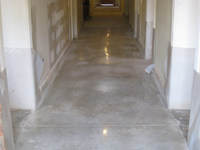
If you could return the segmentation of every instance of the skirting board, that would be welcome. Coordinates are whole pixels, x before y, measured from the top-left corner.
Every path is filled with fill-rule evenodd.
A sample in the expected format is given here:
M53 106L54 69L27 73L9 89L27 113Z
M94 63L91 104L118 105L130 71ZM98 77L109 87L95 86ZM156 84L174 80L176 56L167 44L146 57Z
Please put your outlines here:
M161 79L160 75L159 74L156 70L155 67L152 73L152 76L157 87L157 88L161 94L163 98L163 99L166 101L162 103L166 103L163 105L166 105L168 107L165 94L165 81Z
M68 44L64 51L63 51L58 59L50 71L47 76L42 83L39 88L40 88L42 100L41 100L42 102L46 94L49 87L56 77L59 72L59 71L61 67L65 61L66 56L65 58L65 56L69 54L71 47L73 43L73 40L71 40ZM37 104L37 108L39 105L40 104Z

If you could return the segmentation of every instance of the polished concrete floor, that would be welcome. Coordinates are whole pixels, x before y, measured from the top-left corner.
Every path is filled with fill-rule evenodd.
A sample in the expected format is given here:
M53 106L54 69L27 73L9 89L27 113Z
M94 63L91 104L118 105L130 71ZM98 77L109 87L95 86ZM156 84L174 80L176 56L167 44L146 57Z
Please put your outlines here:
M138 50L136 41L133 37L133 32L127 21L118 9L113 10L99 9L93 13L93 19L85 21L85 27L81 30L79 38L76 39L70 53L55 80L52 84L41 106L35 111L13 111L12 114L16 150L118 150L186 150L186 143L178 124L171 111L164 107L161 97L157 89L151 76L145 73L144 70L151 62L143 60L141 52Z

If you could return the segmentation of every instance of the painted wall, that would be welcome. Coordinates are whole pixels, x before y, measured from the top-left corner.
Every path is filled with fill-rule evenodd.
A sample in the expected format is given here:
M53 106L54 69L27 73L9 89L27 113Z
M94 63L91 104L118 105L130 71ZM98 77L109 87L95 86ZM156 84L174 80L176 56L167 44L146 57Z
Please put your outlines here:
M141 45L143 50L145 50L145 44L146 30L146 0L142 0L140 4L141 4L140 15L140 33L139 42Z
M121 7L120 5L121 10L123 13L124 15L125 13L125 0L121 0Z
M194 78L193 91L192 98L191 113L190 117L189 134L189 150L199 150L200 148L200 91L199 93L200 87L200 73L195 70L194 73Z
M154 40L155 48L154 46L155 69L155 73L159 82L160 88L165 99L170 109L190 109L191 104L191 100L193 79L193 72L195 53L196 34L197 28L197 5L197 1L177 0L167 1L161 0L157 0L156 7L155 32L154 30Z
M17 0L19 1L11 0L2 0L2 6L1 4L2 12L2 18L4 37L4 42L6 61L7 74L9 95L11 108L16 109L34 109L35 107L36 96L35 93L35 82L34 63L32 47L32 36L30 18L29 0Z
M5 57L4 52L3 34L2 29L1 9L1 7L0 8L0 149L3 150L7 149L8 150L14 150L13 132L11 119L10 106L8 94L7 80L6 73L5 59L3 58ZM0 7L1 6L1 2L0 0Z
M95 0L95 6L100 6L101 2L100 4L100 0Z
M137 28L137 25L136 26L135 23L137 24L138 19L138 8L137 10L138 7L134 5L136 4L138 0L130 0L128 1L128 5L129 9L128 7L129 11L129 23L130 25L134 31L134 37L137 38L137 35L135 35L137 30L135 32L135 28Z
M95 0L90 0L90 13L91 15L94 10L96 6L95 5Z
M171 40L171 33L172 15L172 0L157 0L156 5L156 19L155 23L156 27L155 32L155 39L154 37L155 43L155 70L161 82L161 85L163 89L165 85L164 68L164 64L167 54L167 50L169 49Z
M68 53L70 46L72 42L73 31L72 26L73 28L72 19L72 0L31 0L32 24L33 44L33 48L39 55L44 62L44 66L41 78L39 84L36 86L40 88L37 91L37 95L41 95L41 99L44 97L49 86L58 72L60 67L64 61L65 58L63 58L64 53ZM37 105L41 102L40 98L37 98Z
M69 43L70 39L70 13L68 4L69 0L42 0L44 1L38 0L31 0L31 5L32 23L33 43L33 47L35 50L40 56L44 61L44 69L40 83L42 83L42 82L48 74L50 70L54 65L62 53L66 48Z
M80 31L83 26L84 21L83 20L83 0L77 0L77 17L78 15L77 19L78 18L77 24L78 26L77 25L78 33Z
M200 50L200 0L198 0L198 5L197 3L198 10L197 15L198 13L197 20L197 25L198 27L196 31L197 35L196 37L197 37L195 50L195 54L196 58L194 64L194 77L193 86L192 99L190 119L189 129L188 144L189 150L196 150L200 149L200 92L199 94L200 88Z
M133 16L132 15L132 11L134 11L134 7L133 9L132 4L133 1L130 0L129 3L129 24L131 25L132 20Z
M74 16L74 38L77 38L78 36L79 31L80 31L83 26L84 22L83 13L83 0L73 0L73 6L74 12L73 10Z
M138 28L139 22L139 3L138 5L139 1L140 0L134 0L134 5L133 3L134 8L133 6L134 12L133 16L134 18L133 17L134 22L133 26L134 34L134 38L137 38L138 37L138 33L139 31L138 30L139 26Z
M195 53L197 29L198 1L196 0L191 1L183 0L173 0L172 28L171 51L169 55L170 58L169 63L169 72L167 93L167 97L169 108L174 109L190 109L191 105L191 100L193 80L193 73Z
M146 3L146 27L145 42L145 59L151 60L153 55L153 33L154 17L154 0L147 0Z
M35 109L41 101L45 94L50 84L58 72L60 67L64 61L63 55L69 48L72 42L72 21L71 0L30 0L2 0L2 15L3 21L4 41L6 56L6 61L9 93L11 108L16 109Z

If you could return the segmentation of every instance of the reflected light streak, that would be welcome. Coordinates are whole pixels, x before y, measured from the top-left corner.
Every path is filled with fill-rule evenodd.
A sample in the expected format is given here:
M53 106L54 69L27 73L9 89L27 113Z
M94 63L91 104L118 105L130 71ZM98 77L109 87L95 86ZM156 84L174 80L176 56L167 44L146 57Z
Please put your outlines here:
M107 61L109 59L108 55L109 57L108 51L106 46L105 49L105 53Z
M104 136L106 133L107 135L107 130L106 129L104 130L103 131Z
M85 58L79 58L79 60L85 60Z

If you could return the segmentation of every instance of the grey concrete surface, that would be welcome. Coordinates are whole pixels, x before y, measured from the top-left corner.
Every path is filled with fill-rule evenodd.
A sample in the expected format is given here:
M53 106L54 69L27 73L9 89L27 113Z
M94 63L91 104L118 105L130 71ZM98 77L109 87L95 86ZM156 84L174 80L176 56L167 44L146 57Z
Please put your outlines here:
M178 124L171 111L163 107L160 99L160 95L150 75L146 74L144 70L151 62L142 59L142 56L136 45L136 41L133 37L133 32L126 19L119 15L115 17L102 9L102 11L94 12L93 20L85 22L85 27L81 30L79 38L76 39L70 53L66 58L66 60L54 82L52 84L41 106L35 111L30 112L24 111L12 111L13 124L15 137L15 142L16 150L83 150L87 149L94 150L174 150L186 150L186 143L179 129ZM110 23L110 19L114 20L119 24ZM117 8L115 14L121 13Z

